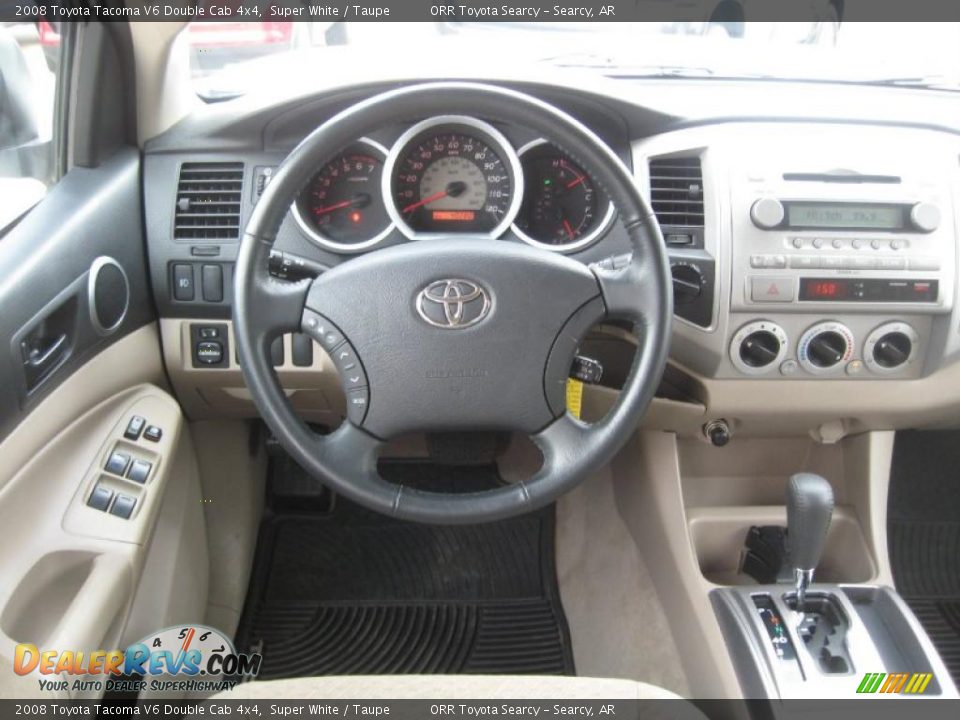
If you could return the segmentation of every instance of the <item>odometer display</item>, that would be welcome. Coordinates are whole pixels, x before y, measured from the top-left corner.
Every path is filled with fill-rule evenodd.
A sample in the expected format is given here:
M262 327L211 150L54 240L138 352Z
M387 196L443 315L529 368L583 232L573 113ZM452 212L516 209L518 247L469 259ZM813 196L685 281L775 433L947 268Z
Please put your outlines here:
M390 194L398 226L410 237L454 233L472 233L496 236L508 226L519 202L520 180L514 169L519 166L512 152L495 129L477 121L464 122L452 119L426 121L411 129L406 140L401 139L399 150L390 167Z

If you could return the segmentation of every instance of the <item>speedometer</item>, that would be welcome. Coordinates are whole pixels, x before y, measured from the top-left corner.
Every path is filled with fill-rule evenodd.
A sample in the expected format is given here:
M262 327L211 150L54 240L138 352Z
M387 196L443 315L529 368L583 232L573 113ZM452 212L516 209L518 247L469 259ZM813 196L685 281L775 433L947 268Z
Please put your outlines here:
M446 116L427 120L414 126L400 138L387 160L384 173L385 193L389 198L388 209L395 223L411 239L458 233L466 233L497 237L509 226L518 211L522 196L522 177L516 154L499 131L486 123L468 117Z

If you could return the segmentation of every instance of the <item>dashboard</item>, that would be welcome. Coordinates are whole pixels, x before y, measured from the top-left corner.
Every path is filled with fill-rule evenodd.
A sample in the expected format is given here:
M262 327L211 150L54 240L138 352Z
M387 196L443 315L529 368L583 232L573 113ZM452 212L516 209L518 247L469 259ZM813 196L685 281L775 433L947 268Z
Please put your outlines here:
M625 162L656 213L671 259L676 320L668 376L673 389L660 396L692 406L668 409L666 425L691 427L724 413L761 432L791 425L765 422L772 404L756 393L804 393L797 422L807 426L838 416L864 427L895 426L899 416L941 421L960 400L935 388L958 367L960 336L956 314L960 133L916 121L876 122L854 117L688 117L628 97L553 85L514 85L562 108L584 122ZM275 241L276 271L282 278L313 273L387 246L470 234L562 253L588 264L612 264L631 250L614 206L578 164L544 138L524 128L462 115L405 118L357 140L320 165L292 205ZM249 413L231 346L229 318L233 260L243 224L287 152L327 117L376 91L376 87L353 88L271 104L252 103L182 123L146 145L145 204L154 293L172 350L167 359L184 371L173 375L203 397L193 413ZM274 355L281 379L309 395L308 378L333 370L321 357L306 362L295 338L286 338ZM221 327L220 353L199 352L203 329ZM319 383L326 404L337 388ZM669 86L663 96L674 100L679 88ZM863 382L880 389L864 395Z

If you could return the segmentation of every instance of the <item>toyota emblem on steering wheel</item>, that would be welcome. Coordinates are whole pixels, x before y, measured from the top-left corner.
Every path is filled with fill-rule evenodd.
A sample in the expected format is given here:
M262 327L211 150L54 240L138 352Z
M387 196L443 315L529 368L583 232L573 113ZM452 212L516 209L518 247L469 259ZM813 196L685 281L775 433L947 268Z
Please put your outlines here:
M469 327L482 321L489 313L492 304L489 295L478 283L462 279L446 279L432 282L417 295L416 307L419 314L430 325L444 329L459 329Z

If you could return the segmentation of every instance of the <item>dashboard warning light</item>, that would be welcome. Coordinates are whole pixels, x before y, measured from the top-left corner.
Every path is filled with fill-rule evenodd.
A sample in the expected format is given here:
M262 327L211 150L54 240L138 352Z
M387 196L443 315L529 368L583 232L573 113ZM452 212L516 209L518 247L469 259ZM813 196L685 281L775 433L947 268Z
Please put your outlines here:
M362 219L362 214L358 211L353 211L350 215L350 220L354 223L360 223Z

